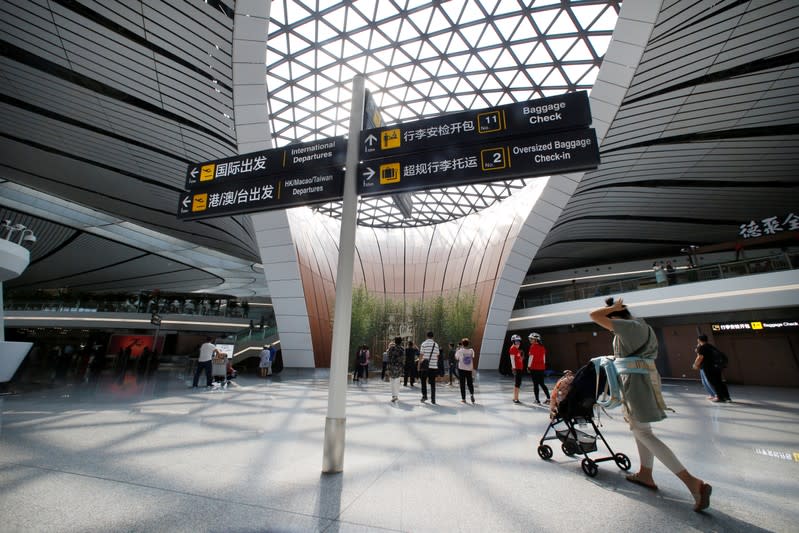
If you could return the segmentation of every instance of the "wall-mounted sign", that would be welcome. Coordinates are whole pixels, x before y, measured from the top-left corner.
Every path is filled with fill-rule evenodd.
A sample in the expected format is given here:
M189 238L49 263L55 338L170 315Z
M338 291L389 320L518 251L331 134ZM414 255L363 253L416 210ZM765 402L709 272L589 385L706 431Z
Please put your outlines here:
M497 139L478 145L454 145L442 146L430 151L414 153L395 158L391 157L363 162L359 165L358 184L358 194L368 196L451 186L468 183L477 183L538 176L596 168L600 162L596 137L593 129L585 128L578 130L563 131L533 137L525 136L519 139Z
M391 157L453 145L464 145L511 137L537 135L543 132L587 127L592 123L587 93L581 91L541 99L478 110L448 114L433 118L409 122L393 126L366 130L360 134L361 160Z
M296 172L292 175L264 178L254 181L221 183L206 189L190 191L180 194L177 219L190 220L233 215L327 202L342 198L343 191L344 170L339 168L330 168L315 172Z
M289 145L281 148L261 151L213 161L189 165L187 169L185 189L196 189L226 182L249 180L281 174L285 175L293 170L306 173L311 169L342 167L344 165L347 143L343 136L316 141Z
M739 225L739 236L745 239L761 237L776 234L783 231L799 231L799 217L793 213L789 213L788 215L783 217L773 216L764 218L758 221L753 220Z
M771 330L775 330L795 328L799 327L799 321L785 320L770 320L768 321L757 321L729 323L721 323L711 324L712 331L717 333L726 332L759 332Z

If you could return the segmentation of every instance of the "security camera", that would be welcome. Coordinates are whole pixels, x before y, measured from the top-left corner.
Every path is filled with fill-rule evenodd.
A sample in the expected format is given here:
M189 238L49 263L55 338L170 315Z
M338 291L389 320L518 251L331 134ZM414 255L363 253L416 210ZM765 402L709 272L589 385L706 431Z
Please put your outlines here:
M37 239L32 230L26 228L22 233L19 244L23 246L32 246L37 240Z

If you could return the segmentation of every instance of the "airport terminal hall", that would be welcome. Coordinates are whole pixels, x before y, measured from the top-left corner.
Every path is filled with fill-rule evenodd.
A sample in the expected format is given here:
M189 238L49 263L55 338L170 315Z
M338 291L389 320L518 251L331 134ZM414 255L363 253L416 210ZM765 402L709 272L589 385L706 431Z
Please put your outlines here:
M396 533L799 532L799 0L0 0L0 532L287 532Z

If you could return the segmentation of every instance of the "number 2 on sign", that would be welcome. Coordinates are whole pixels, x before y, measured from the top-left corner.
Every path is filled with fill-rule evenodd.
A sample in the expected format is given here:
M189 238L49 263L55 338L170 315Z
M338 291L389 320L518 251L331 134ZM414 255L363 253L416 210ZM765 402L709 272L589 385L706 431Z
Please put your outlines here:
M487 171L504 169L510 166L506 153L506 147L498 147L496 148L492 148L481 150L481 160L482 170Z

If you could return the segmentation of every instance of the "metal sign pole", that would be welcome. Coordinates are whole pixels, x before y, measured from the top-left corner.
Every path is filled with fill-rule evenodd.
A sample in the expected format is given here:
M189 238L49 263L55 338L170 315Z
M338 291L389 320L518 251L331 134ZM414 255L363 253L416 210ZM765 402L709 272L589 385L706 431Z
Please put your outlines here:
M352 295L357 209L356 177L359 159L359 137L362 126L364 109L365 80L363 75L357 75L353 79L349 137L346 159L346 164L336 284L334 318L327 415L325 427L323 462L322 472L328 474L342 472L345 445L347 369L348 365L352 304Z

